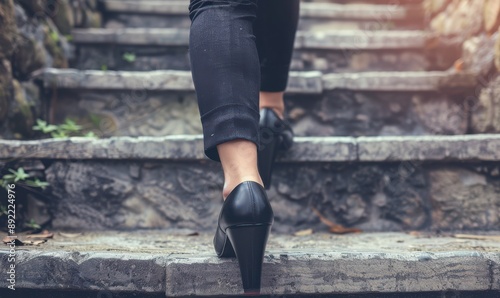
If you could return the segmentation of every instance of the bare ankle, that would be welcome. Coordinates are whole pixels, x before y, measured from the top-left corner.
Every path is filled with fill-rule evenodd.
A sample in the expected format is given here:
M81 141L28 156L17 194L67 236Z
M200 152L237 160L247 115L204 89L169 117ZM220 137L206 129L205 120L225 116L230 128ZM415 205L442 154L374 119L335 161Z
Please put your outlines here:
M263 184L258 171L257 162L257 145L247 140L239 139L240 140L235 140L224 143L217 146L224 173L225 182L223 190L223 198L225 199L232 191L236 186L245 181L254 181L258 183Z
M260 109L265 108L269 108L276 112L280 118L284 119L284 112L285 108L284 99L283 100L284 93L282 92L260 92L259 98L260 104Z
M226 180L225 184L224 185L222 194L223 196L224 201L229 195L237 186L243 182L250 181L256 182L263 186L263 184L262 180L258 174L256 175L251 175L239 177L236 179Z

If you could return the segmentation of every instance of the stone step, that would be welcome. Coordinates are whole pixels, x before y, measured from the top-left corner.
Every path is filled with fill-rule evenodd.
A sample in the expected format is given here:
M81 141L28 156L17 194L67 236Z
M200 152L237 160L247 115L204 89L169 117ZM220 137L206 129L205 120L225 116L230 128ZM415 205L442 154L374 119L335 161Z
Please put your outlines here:
M394 4L359 4L315 3L305 2L301 4L299 30L350 29L373 30L416 29L423 27L424 15L421 4L406 5ZM191 22L188 16L188 1L181 0L159 1L139 1L103 0L105 11L105 28L189 28Z
M469 98L473 98L476 79L473 74L446 72L379 72L322 74L318 72L291 72L286 101L291 123L298 136L330 136L463 134L469 131ZM120 135L125 136L139 136L143 135L160 136L176 134L198 134L202 132L197 104L190 71L119 72L109 71L88 71L47 69L40 78L44 81L48 118L55 123L62 122L68 116L102 136Z
M278 233L288 233L301 229L324 227L316 211L335 223L370 231L390 231L413 230L439 231L500 230L500 203L498 193L500 189L500 135L464 135L460 136L327 138L297 138L295 145L290 152L280 157L275 167L272 186L268 194L275 212L274 230ZM50 188L40 194L35 192L25 206L27 213L39 223L50 223L52 228L93 230L122 229L186 228L201 231L211 230L215 225L220 208L223 179L219 163L204 160L201 136L174 136L170 137L119 137L95 140L86 138L54 139L27 141L0 140L0 158L8 169L20 161L38 164L32 174L49 183Z
M325 295L332 294L374 294L366 297L469 297L494 298L500 292L500 246L498 241L488 240L460 239L453 235L441 236L424 234L415 236L401 233L368 233L340 236L323 233L300 237L271 234L263 265L262 290L263 294L282 297L311 297L306 295ZM138 295L159 294L153 297L223 296L242 297L242 289L237 259L220 259L216 257L211 244L212 233L202 233L197 236L188 236L186 231L94 232L84 233L79 237L69 238L56 231L53 239L37 247L18 247L16 253L16 291L27 289L37 290L37 298L51 290L94 291L94 297L121 297L128 292ZM2 246L0 250L0 262L3 268L9 268L8 247ZM8 287L6 269L0 272L0 285L4 288ZM481 291L475 296L467 296L468 291ZM404 296L421 292L419 296ZM440 295L430 296L429 291Z
M299 31L296 38L295 50L291 66L293 70L310 70L343 72L350 71L367 71L408 70L419 71L429 69L428 59L436 53L425 50L425 45L432 36L422 31L395 31L329 30L317 32ZM181 70L189 70L188 39L189 29L165 28L136 28L114 29L99 28L97 29L75 29L72 34L73 40L78 46L78 54L74 63L76 68L85 69L100 69L104 67L109 70L156 70L160 69ZM134 54L133 60L124 58L126 54Z
M263 265L262 292L269 295L278 295L282 297L301 297L305 295L352 294L377 293L386 297L404 297L410 293L421 293L419 297L433 297L428 292L441 293L442 297L459 297L446 294L452 292L463 297L493 298L500 290L500 246L498 241L466 239L450 236L422 235L416 236L400 233L368 233L340 236L323 233L300 237L271 234ZM211 244L211 232L189 237L188 231L161 230L143 232L89 232L73 238L66 238L64 233L55 232L54 238L39 246L16 247L16 291L27 289L38 290L37 296L51 290L94 291L98 297L118 297L127 292L146 295L156 293L168 297L207 296L242 296L239 268L236 259L220 259L216 257ZM3 268L10 268L8 247L2 246L0 250L0 262ZM8 286L6 270L2 270L0 284L4 289ZM461 296L469 291L479 291L477 296Z

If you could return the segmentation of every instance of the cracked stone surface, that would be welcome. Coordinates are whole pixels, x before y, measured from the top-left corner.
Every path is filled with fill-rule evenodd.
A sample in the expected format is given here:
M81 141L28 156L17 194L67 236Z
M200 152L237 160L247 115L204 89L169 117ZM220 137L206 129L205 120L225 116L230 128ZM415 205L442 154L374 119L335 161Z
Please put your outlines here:
M342 48L334 50L328 49L298 49L294 51L291 63L291 71L297 71L348 72L353 71L424 71L431 68L424 51L412 49L374 50ZM123 45L107 47L101 45L81 44L79 48L79 54L74 65L81 69L100 69L104 65L110 70L141 71L159 70L163 69L190 70L190 64L187 46L149 46ZM135 53L135 61L127 61L123 59L124 53Z
M278 156L278 161L296 163L310 162L367 161L371 162L404 161L412 162L417 161L495 161L499 160L500 135L482 135L434 136L423 136L348 137L296 137L291 150ZM204 159L201 135L177 135L164 137L116 137L97 139L81 137L75 137L63 139L47 139L26 141L8 140L0 140L0 159L74 159L78 160L93 159L132 159L141 160L154 159L186 161L199 161Z
M408 31L364 30L327 30L315 27L314 30L298 31L296 39L296 48L292 60L291 69L295 71L308 71L317 70L327 72L369 71L421 71L429 69L427 52L422 50L428 37L424 32L412 30ZM167 23L163 30L155 23L156 28L119 28L74 30L73 35L79 49L75 64L80 69L100 69L104 64L108 70L129 70L144 71L156 69L190 70L190 65L188 51L188 29L173 29L177 26ZM122 56L126 53L134 53L136 61L125 61ZM173 21L167 18L168 23Z
M485 230L500 229L500 202L497 197L500 190L500 177L492 175L495 167L490 167L490 172L482 173L473 168L459 165L443 165L437 166L407 162L388 165L337 165L333 164L313 165L285 164L277 165L269 197L275 209L277 231L286 232L301 227L316 227L321 224L311 208L315 208L332 221L348 226L354 226L373 231L396 231L405 229L456 230ZM220 206L220 192L223 182L219 165L214 163L144 162L120 162L114 161L92 162L74 162L64 161L53 163L46 171L46 178L51 186L51 213L53 217L52 225L61 228L114 229L153 228L171 227L209 229L215 224Z
M500 131L500 76L495 78L487 78L491 79L481 91L477 100L472 107L471 125L474 133L499 133Z
M301 2L299 30L344 30L348 29L373 30L419 29L423 27L423 17L422 8L414 3L407 5L391 5L392 3L384 5L357 4L313 3ZM108 0L105 4L107 12L107 21L104 27L111 28L164 28L168 27L181 28L189 28L188 8L186 4L178 2L159 3L151 2L139 5L133 2L114 1Z
M307 31L299 31L296 36L295 43L295 48L326 49L334 50L353 49L387 50L398 49L420 49L424 47L430 35L423 31L384 31L340 30L338 31L325 31L321 32ZM161 46L188 46L189 38L189 30L185 29L169 28L128 28L118 29L93 28L89 29L76 29L72 31L73 39L75 43L110 44Z
M323 74L319 71L296 71L290 73L288 92L292 94L320 94L328 90L343 89L355 91L383 91L402 92L407 91L432 92L445 90L453 94L465 91L472 91L476 84L476 76L472 73L465 72L461 73L438 71L423 72L419 71L396 72L398 71L381 72L337 73ZM123 91L137 90L144 91L193 91L194 87L190 71L170 70L160 70L140 72L126 71L105 71L91 70L59 69L47 68L37 78L42 81L47 88L73 89L118 90Z
M364 136L387 135L423 135L464 134L469 130L468 111L465 96L450 94L444 96L440 90L469 90L473 78L466 74L453 74L441 72L402 72L322 75L318 72L291 72L286 100L289 119L297 136ZM63 70L46 70L45 75L45 84L52 102L51 107L55 122L61 122L69 116L103 136L160 136L178 134L198 134L202 132L199 114L190 73L185 71L115 72ZM60 88L55 93L54 87Z
M498 279L499 242L492 240L475 240L423 234L415 235L396 233L365 233L340 236L322 233L299 237L271 234L264 261L263 292L270 294L308 294L382 292L397 292L495 290L499 289L496 283ZM36 247L17 247L17 288L99 290L165 293L169 296L239 294L241 289L236 259L218 259L212 249L212 233L203 233L194 237L191 230L159 230L153 231L119 232L86 232L79 236L68 238L66 234L55 233L54 239ZM0 262L7 264L7 248L0 247ZM5 284L5 272L0 272L0 284Z

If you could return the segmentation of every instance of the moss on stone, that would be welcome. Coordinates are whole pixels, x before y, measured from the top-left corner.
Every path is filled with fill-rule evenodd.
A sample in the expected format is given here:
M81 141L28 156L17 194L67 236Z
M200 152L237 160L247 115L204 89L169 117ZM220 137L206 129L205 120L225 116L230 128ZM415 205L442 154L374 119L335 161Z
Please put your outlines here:
M36 116L34 112L34 102L30 100L27 97L21 84L16 80L12 80L13 99L9 113L9 124L10 128L14 134L18 134L22 137L29 137L33 135L32 126L35 124Z
M44 46L49 54L53 57L53 67L60 68L68 68L68 63L63 50L60 44L61 38L65 38L59 34L60 33L52 29L48 25L44 25Z
M15 21L14 4L12 0L4 0L0 2L0 58L8 57L13 53L14 47L15 38L18 33Z
M72 9L68 1L66 0L58 0L57 3L57 8L52 18L55 24L61 33L65 35L70 34L72 29L74 26L74 19Z
M12 79L10 63L6 60L0 60L0 123L3 123L6 119L8 114L9 104L10 100L12 96Z
M12 60L13 62L13 67L15 76L22 79L27 77L34 71L38 69L42 68L46 65L47 57L43 45L38 42L33 38L22 35L19 35L19 39L20 41Z

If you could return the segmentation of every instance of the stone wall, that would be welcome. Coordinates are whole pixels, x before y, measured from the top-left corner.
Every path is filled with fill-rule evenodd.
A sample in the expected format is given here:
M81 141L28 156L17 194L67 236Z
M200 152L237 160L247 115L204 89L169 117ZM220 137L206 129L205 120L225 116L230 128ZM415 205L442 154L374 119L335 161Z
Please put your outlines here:
M71 58L71 47L69 43L71 39L71 28L76 27L100 27L100 15L97 11L97 0L54 0L50 1L38 0L0 0L0 54L0 138L7 138L24 139L34 137L32 128L37 118L43 118L43 107L40 97L39 88L30 79L33 73L42 68L47 67L66 68Z
M456 44L462 50L450 54L449 59L455 60L455 69L459 71L470 71L478 74L478 87L468 98L470 103L471 121L470 133L500 133L500 80L499 76L500 68L500 1L496 0L426 0L424 4L427 12L431 19L429 25L431 30L438 36L439 40L434 46L446 43Z
M319 210L325 216L336 223L369 231L390 231L413 230L442 231L498 230L500 226L500 203L497 199L500 186L498 167L487 163L405 163L359 163L355 165L344 163L282 163L277 165L273 179L273 186L268 193L275 212L274 231L278 233L291 233L298 230L312 228L319 230L326 229L313 209ZM51 187L51 199L46 202L32 198L31 203L38 203L37 211L28 215L40 223L51 221L52 228L94 230L117 229L185 228L200 231L211 231L215 225L220 208L220 190L223 184L223 178L218 164L201 161L185 162L161 161L157 162L100 160L96 161L77 161L59 160L46 162L45 176Z

